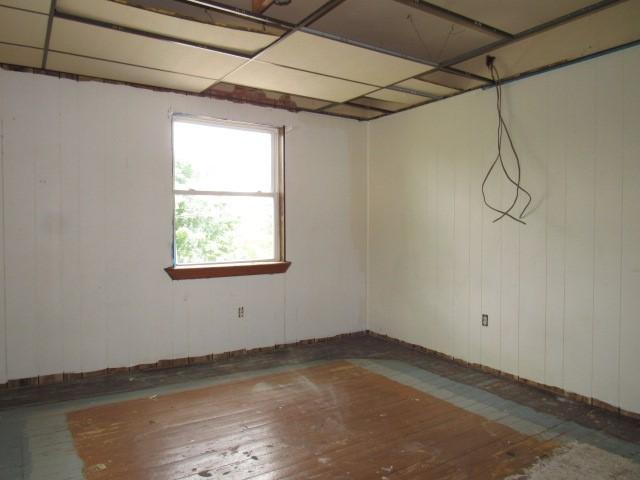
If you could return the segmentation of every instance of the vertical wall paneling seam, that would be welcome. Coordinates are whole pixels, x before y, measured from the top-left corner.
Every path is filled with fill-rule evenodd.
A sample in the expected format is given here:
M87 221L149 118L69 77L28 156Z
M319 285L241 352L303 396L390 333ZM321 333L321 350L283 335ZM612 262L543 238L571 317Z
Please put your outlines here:
M561 382L562 389L565 387L566 357L566 340L565 336L566 330L566 308L567 302L566 298L567 264L567 251L568 215L567 189L568 167L567 154L568 140L565 134L563 147L564 163L564 214L563 237L563 277L562 281L563 287L562 322L562 349ZM565 90L564 97L564 106L565 114L568 114L568 90Z
M280 218L280 222L284 222L284 227L282 224L278 225L280 233L282 237L280 241L281 249L280 256L281 260L287 260L286 251L287 222L286 219L287 206L286 204L287 200L286 171L287 161L286 148L287 126L283 124L280 131L279 142L278 160L281 171L278 172L278 178L282 183L278 186L281 207L283 211L278 212ZM282 299L282 326L283 344L287 344L287 310L288 306L287 293L288 285L286 273L282 279L283 296ZM284 191L284 199L282 195Z
M471 322L473 317L472 304L472 293L471 274L472 270L471 245L472 234L471 221L471 206L473 202L472 188L473 182L473 175L469 175L467 179L468 184L467 187L468 191L467 204L467 231L468 241L467 245L468 255L468 276L469 286L467 294L468 298L467 325L467 360L472 362L471 353ZM469 172L473 172L472 165L472 160L467 160L468 170ZM467 159L468 155L464 155Z
M64 217L61 213L58 217L59 255L60 265L61 266L58 277L59 287L58 314L59 316L57 320L59 328L64 331L64 277L65 260L64 255L65 251L64 244L64 230L65 226ZM64 168L63 164L62 145L59 140L61 137L61 130L62 116L59 112L56 136L57 141L56 146L58 173L58 183L60 190L58 196L58 204L59 212L63 212L64 200L63 186ZM58 359L61 363L61 371L64 371L64 351L65 335L60 335L64 338L62 340ZM58 106L61 98L58 94L57 99Z
M588 397L593 398L594 383L595 377L595 318L596 312L595 308L596 286L596 280L595 276L597 272L596 268L597 244L597 207L599 196L597 192L598 188L597 160L598 154L597 145L598 147L598 136L597 121L594 124L596 138L595 149L595 154L592 160L593 164L593 187L592 194L593 198L592 221L593 228L592 237L592 286L591 307L592 311L591 318L591 365L589 393ZM597 99L597 95L593 95L591 99L594 108L595 118L599 118L599 112ZM592 77L595 85L597 85L597 69L593 70Z
M370 186L371 182L370 173L370 129L371 122L366 122L365 127L365 214L365 272L364 279L365 283L364 287L364 300L365 330L370 330L371 326L369 323L369 296L370 281L369 277L370 267L370 261L369 257L370 247Z
M449 336L448 340L449 350L454 351L454 343L453 339L454 335L454 326L456 323L454 303L455 303L456 275L455 267L457 263L454 257L459 254L456 250L455 246L456 226L456 196L457 174L457 168L459 161L459 155L456 151L456 160L453 166L453 179L451 184L453 193L452 203L453 205L453 214L452 218L450 243L453 247L453 262L451 262L452 270L450 276L451 291L450 296L450 310L448 330Z
M520 312L521 302L521 275L522 271L521 266L522 265L521 258L521 235L522 227L521 223L516 225L517 231L517 239L518 243L517 250L517 257L518 261L517 270L517 282L518 300L517 319L515 319L516 340L517 338L516 347L517 350L516 355L516 375L519 376L522 369L520 367L520 322L521 316ZM546 301L545 306L546 308Z
M550 222L549 217L549 210L548 206L550 193L549 190L549 159L547 158L544 165L546 198L547 206L545 210L545 222L546 226L545 231L545 262L546 266L545 273L545 303L544 322L545 326L544 331L544 363L543 376L544 382L548 384L548 375L547 371L548 359L548 327L547 329L549 318L548 312L549 296L549 244L549 226Z
M4 121L0 117L0 179L2 190L1 195L2 205L0 205L0 235L2 235L2 277L3 275L2 292L3 300L2 325L4 349L4 377L8 382L8 341L7 336L8 332L7 319L7 286L6 281L7 277L6 272L6 253L5 220L6 197L5 196L5 177L4 136Z
M618 314L618 358L617 391L618 407L622 407L622 334L623 298L624 265L623 261L624 257L624 202L625 168L626 164L625 159L625 121L625 113L623 108L621 115L621 140L622 150L620 188L620 237L619 273L620 277L619 302L620 307ZM627 83L625 73L627 62L623 60L622 89L622 99L627 98Z
M38 317L39 311L37 307L42 294L40 289L39 274L39 260L38 256L39 252L38 248L40 237L38 229L38 187L39 183L38 178L38 159L34 159L32 166L32 183L33 187L31 192L33 205L32 223L33 235L32 250L31 254L35 261L32 267L32 273L34 282L34 286L31 290L31 304L33 307L33 316L31 320L33 323L30 327L29 335L32 346L30 355L36 359L34 361L37 375L42 374L41 356L37 354L33 347L37 344L34 337L35 333L34 325L40 320Z
M502 225L496 224L499 229L499 265L498 272L500 272L499 276L500 280L499 285L499 309L500 327L498 331L499 353L498 364L500 369L504 371L503 358L503 353L502 349L503 345L503 324L504 320L503 315L503 285L504 277L502 274L504 249L504 235L502 229ZM500 194L501 201L502 200L504 191L504 185L501 183Z
M484 234L485 214L486 208L483 204L481 207L480 238L480 290L480 304L481 312L475 316L477 322L477 317L484 313L484 261L483 262L484 254ZM484 365L483 358L483 350L482 346L483 344L482 340L484 335L484 330L482 326L480 328L480 335L478 339L480 343L479 348L479 363ZM482 157L483 171L486 167L484 159L487 153L485 146L484 154Z

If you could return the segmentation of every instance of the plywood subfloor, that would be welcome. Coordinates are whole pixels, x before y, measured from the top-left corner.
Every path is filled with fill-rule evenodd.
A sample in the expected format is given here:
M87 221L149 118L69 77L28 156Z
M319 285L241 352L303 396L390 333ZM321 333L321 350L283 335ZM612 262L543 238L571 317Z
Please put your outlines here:
M351 479L414 478L501 478L520 471L557 447L555 440L539 440L423 392L346 361L337 361L302 369L165 395L155 395L74 411L67 416L77 450L85 465L87 479L152 479L250 478L263 479L304 478Z

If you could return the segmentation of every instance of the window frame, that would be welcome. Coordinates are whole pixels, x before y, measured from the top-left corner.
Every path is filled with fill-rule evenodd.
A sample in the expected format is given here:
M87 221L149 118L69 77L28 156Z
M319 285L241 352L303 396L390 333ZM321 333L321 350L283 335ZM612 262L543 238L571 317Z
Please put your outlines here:
M171 242L172 254L172 265L164 269L173 280L264 274L285 273L291 264L286 260L285 195L284 126L277 126L237 121L183 113L173 113L170 117L171 139L172 222ZM176 219L176 195L187 195L262 197L274 198L274 247L273 258L269 259L192 264L177 264L176 239L175 223ZM272 189L270 193L256 192L247 192L192 190L176 190L175 177L174 126L176 121L201 125L211 125L241 130L269 132L272 136L272 156L271 175Z

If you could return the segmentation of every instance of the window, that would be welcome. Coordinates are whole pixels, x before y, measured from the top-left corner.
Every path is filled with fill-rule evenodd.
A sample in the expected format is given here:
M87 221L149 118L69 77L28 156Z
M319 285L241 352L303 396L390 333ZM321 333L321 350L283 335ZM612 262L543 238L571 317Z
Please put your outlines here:
M274 127L246 124L174 114L172 121L173 137L174 198L174 266L166 270L174 278L177 274L185 278L193 278L260 273L278 273L287 267L284 263L283 177L281 156L282 130Z

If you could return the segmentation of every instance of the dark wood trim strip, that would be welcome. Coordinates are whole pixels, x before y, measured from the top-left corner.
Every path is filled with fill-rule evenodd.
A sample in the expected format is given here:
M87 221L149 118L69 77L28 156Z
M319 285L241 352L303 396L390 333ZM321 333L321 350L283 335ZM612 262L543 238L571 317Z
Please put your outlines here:
M468 362L450 355L369 330L365 330L328 337L307 339L289 343L251 349L244 349L200 356L160 360L154 363L137 365L129 367L111 368L88 372L72 372L8 380L5 384L0 384L0 388L19 388L62 383L68 383L80 381L84 379L102 376L121 374L131 375L145 371L184 367L192 365L205 364L240 356L278 351L290 346L322 343L352 337L368 336L392 343L398 344L411 349L451 361L470 368L502 377L581 403L585 404L623 416L640 420L640 413L626 410L596 399L577 394L560 388L539 383L479 364Z
M134 375L141 372L186 367L192 365L197 365L213 363L217 361L225 361L231 358L253 354L279 351L290 346L324 343L345 338L367 336L367 331L355 331L357 332L344 333L329 337L313 338L285 344L277 344L272 346L249 349L243 349L199 356L160 360L154 363L142 364L126 367L108 368L100 370L83 372L70 372L16 379L12 379L3 384L0 384L0 388L12 388L32 387L40 385L46 385L77 382L86 379L114 375Z
M545 391L564 398L585 404L623 416L636 419L640 419L640 413L626 410L594 398L585 396L560 388L540 383L480 364L474 363L419 345L403 341L387 335L374 332L370 330L366 330L367 335L387 342L401 345L407 348L448 360L470 368L492 374L493 375L507 378L515 382L527 385L537 389Z
M210 265L177 266L171 266L164 269L173 280L183 280L213 278L237 276L272 274L276 274L285 273L291 264L289 261L277 261L275 262L245 263L230 264Z

